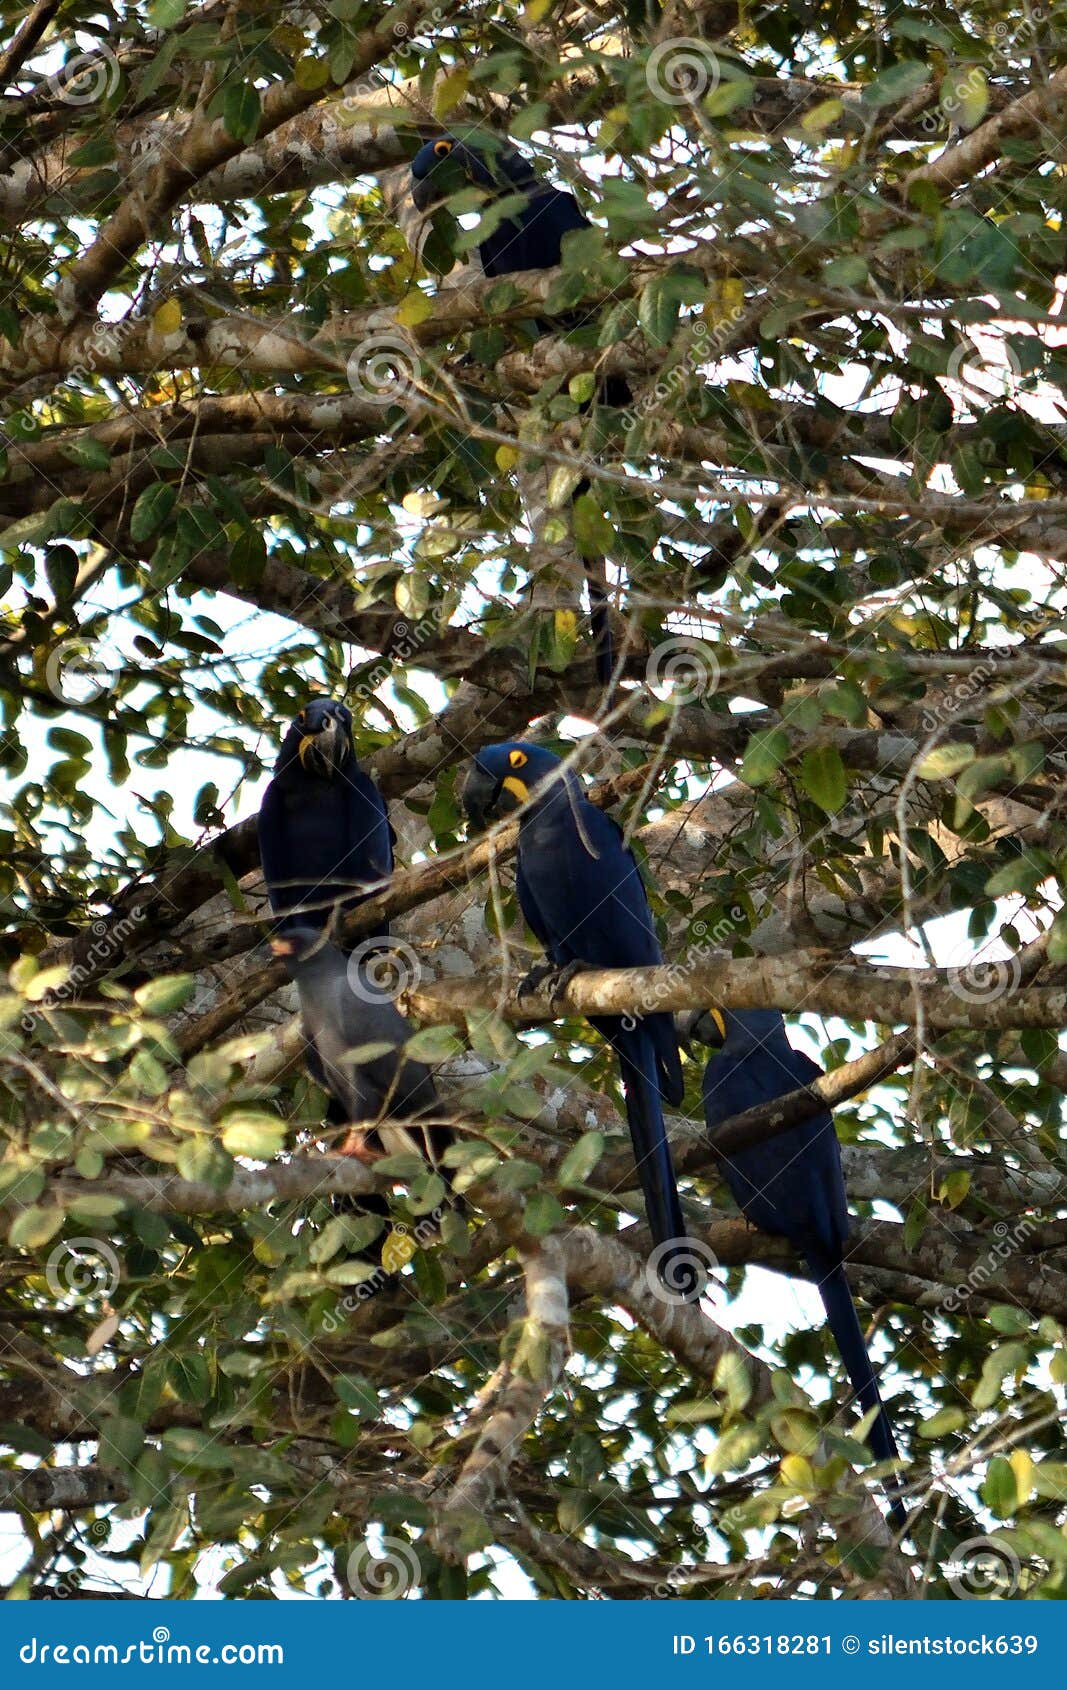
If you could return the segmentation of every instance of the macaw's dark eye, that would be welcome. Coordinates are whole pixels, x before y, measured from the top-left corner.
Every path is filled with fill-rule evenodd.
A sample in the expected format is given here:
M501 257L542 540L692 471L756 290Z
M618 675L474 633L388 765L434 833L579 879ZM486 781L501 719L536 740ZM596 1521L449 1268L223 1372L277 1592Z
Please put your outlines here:
M443 139L435 143L434 148L434 153L436 157L441 158L446 156L453 150L453 142Z
M513 750L509 752L509 763L512 768L521 768L527 763L528 759L526 754L519 750Z
M304 729L306 725L306 712L302 710L298 715L296 719L296 726L301 729Z

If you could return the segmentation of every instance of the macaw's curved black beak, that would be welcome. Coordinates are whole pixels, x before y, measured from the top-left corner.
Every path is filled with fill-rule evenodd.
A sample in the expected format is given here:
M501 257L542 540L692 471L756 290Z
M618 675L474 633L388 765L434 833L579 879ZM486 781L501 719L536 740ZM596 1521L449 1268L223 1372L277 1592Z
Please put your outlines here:
M436 181L432 173L412 183L412 200L419 213L425 213L445 198L445 192L440 182Z
M344 723L336 716L332 715L310 724L299 740L298 753L301 765L308 772L332 779L348 755L349 749L348 735Z
M474 830L481 833L496 818L502 791L502 781L483 768L477 761L472 761L461 794L461 804Z
M716 1009L704 1009L677 1013L674 1018L677 1036L684 1049L688 1052L694 1042L705 1045L714 1050L721 1049L726 1039L726 1024L722 1013Z

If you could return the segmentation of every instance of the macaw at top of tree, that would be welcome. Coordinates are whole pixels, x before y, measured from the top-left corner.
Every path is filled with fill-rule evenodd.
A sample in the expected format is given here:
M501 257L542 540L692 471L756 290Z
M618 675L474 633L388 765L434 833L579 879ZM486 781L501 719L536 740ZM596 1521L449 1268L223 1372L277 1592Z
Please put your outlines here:
M446 135L422 145L411 163L412 197L417 209L427 213L465 186L479 187L494 201L504 201L508 210L477 245L483 272L489 277L556 268L562 261L564 236L593 226L573 194L545 182L521 153L491 135L465 140ZM606 688L613 679L615 656L609 614L604 558L583 556L598 680ZM598 396L602 403L618 409L628 404L632 395L625 378L609 374L600 380ZM541 332L570 332L584 325L589 313L577 310L551 321L539 321ZM590 489L585 478L574 488L575 501Z

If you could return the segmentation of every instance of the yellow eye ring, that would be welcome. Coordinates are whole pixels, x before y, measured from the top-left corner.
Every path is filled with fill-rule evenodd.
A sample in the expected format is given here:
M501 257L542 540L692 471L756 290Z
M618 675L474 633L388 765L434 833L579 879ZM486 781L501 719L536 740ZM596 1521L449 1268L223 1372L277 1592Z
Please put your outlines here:
M509 754L509 765L513 768L521 768L527 763L528 759L526 754L519 750L512 750Z
M442 139L435 143L434 148L434 153L436 157L443 157L450 153L453 147L453 142Z

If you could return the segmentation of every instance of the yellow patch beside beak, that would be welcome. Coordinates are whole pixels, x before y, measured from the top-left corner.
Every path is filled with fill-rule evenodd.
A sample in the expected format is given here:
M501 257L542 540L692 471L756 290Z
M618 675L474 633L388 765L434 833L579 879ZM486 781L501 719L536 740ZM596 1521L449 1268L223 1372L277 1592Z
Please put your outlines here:
M504 789L509 791L514 795L524 804L529 800L529 789L523 781L514 776L509 776L504 779L502 784Z
M721 1038L725 1043L727 1036L727 1031L724 1017L721 1012L713 1008L708 1011L709 1015Z
M305 755L307 750L315 744L317 735L305 735L300 740L298 746L298 754L302 765L305 765Z

